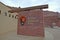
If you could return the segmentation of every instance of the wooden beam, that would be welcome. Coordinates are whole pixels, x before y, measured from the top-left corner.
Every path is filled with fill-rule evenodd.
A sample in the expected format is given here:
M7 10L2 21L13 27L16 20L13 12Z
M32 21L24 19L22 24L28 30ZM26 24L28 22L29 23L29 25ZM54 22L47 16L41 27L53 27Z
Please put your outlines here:
M47 3L46 5L34 6L25 8L21 8L21 10L24 10L22 11L27 10L39 9L44 9L48 8L48 7Z
M44 9L48 8L48 7L47 3L46 5L35 6L24 8L18 8L14 10L15 9L12 10L10 10L8 11L13 13L14 12L18 12L25 11L37 9Z

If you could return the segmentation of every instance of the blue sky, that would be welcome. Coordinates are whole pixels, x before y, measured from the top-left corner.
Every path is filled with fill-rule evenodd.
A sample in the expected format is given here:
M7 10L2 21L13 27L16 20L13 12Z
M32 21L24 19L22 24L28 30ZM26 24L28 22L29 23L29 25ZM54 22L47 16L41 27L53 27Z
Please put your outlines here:
M45 10L55 11L56 12L60 12L60 0L0 0L2 2L7 5L15 7L19 7L19 6L23 8L26 7L34 6L38 5L42 5L47 4L49 5L49 8Z

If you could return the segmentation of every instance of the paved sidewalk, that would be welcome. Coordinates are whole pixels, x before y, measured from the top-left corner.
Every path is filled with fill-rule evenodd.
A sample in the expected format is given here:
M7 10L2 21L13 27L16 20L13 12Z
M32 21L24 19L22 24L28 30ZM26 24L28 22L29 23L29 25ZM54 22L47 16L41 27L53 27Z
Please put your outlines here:
M42 38L38 37L28 36L18 35L17 36L16 31L12 31L12 32L7 33L3 35L0 35L0 40L43 40ZM53 31L55 30L51 28L45 28L45 36L44 40L56 40L54 38L54 36L56 36ZM60 36L59 35L59 37L60 37Z
M56 40L60 40L60 27L57 27L53 28L44 28L49 31L48 32L52 33L53 39Z

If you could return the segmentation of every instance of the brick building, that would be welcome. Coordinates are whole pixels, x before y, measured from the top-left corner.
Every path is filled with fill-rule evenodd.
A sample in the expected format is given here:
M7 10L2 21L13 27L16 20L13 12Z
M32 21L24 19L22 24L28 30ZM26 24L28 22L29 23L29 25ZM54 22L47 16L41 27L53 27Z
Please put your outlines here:
M49 11L40 11L40 13L42 12L44 14L42 15L44 18L43 19L44 23L43 26L46 27L57 27L55 26L60 27L60 13L56 12ZM18 13L19 11L19 15L22 10L23 12L22 13L30 13L31 15L30 11L34 12L32 13L39 13L34 11L39 11L38 9L32 8L31 9L27 8L23 8L23 10L21 9L13 10L9 12L13 12L11 13L16 12ZM35 10L30 10L33 9ZM43 17L39 17L41 18ZM39 8L39 7L38 6L38 8ZM25 11L26 11L27 12L25 12ZM29 14L27 14L27 15L28 15ZM35 15L36 14L34 14L34 15Z
M48 5L34 6L33 7L21 8L22 9L10 10L11 13L14 13L15 12L18 13L18 28L17 28L17 33L18 35L37 36L41 37L43 39L45 35L44 35L44 19L43 18L44 18L43 11L42 9L48 8ZM26 21L23 26L23 23L21 23L21 20L20 19L23 16L26 18ZM22 25L21 25L22 24Z

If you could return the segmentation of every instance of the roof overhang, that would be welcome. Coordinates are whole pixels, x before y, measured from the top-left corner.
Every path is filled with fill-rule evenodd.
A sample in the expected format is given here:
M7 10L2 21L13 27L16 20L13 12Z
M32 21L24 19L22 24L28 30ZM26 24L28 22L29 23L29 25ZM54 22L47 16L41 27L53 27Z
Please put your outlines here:
M44 5L35 6L24 8L18 8L15 10L11 10L8 12L16 12L25 11L37 9L44 9L48 8L48 4Z
M24 8L21 9L23 10L28 10L39 9L44 9L48 8L48 7L47 3L46 5L35 6Z

